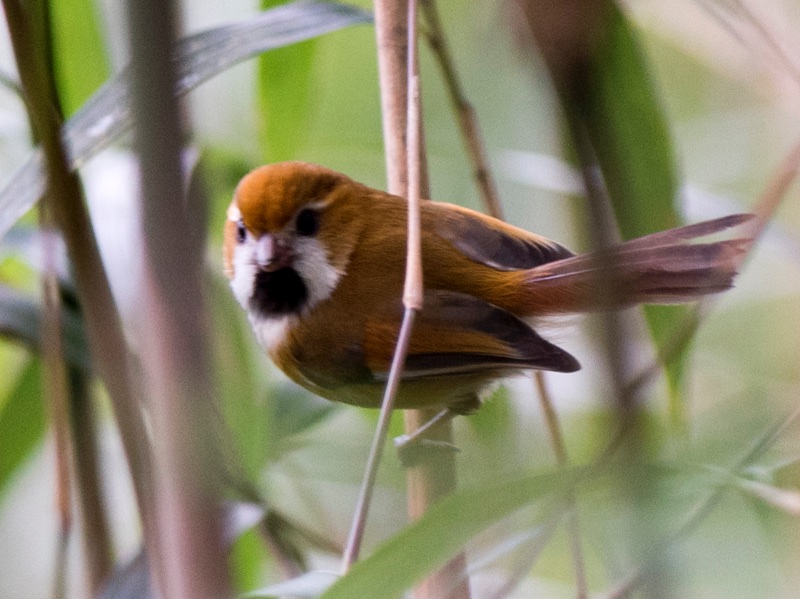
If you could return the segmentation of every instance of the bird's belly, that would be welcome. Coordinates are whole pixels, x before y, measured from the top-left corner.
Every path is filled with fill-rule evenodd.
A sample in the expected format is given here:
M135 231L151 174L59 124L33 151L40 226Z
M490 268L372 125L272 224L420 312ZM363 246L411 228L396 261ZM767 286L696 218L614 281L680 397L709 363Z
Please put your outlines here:
M399 386L395 399L394 408L401 409L442 408L461 402L466 398L482 395L485 389L491 384L504 373L489 374L483 373L479 375L455 375L426 379L402 381ZM380 408L386 387L384 382L349 384L333 389L324 389L317 387L311 390L327 399L366 408Z

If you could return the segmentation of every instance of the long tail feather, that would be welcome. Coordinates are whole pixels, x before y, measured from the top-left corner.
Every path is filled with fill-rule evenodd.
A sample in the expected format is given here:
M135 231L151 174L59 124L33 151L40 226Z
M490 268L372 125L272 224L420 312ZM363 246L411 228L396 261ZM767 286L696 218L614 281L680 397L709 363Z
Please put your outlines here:
M688 302L709 294L718 293L732 287L740 263L751 241L743 238L707 243L689 243L694 239L716 233L744 223L751 219L752 215L735 215L729 217L682 227L646 236L626 242L605 251L579 255L543 265L526 272L526 289L530 315L592 311L643 303L667 304Z

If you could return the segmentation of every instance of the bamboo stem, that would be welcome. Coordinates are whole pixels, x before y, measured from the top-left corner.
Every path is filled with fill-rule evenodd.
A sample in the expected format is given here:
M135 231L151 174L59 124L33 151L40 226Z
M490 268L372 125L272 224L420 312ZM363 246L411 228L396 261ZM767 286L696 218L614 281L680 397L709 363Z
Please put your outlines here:
M92 596L96 597L105 585L114 565L113 552L105 501L101 484L97 427L96 407L93 402L90 380L86 373L77 368L71 367L69 371L70 384L72 432L76 482L83 534L83 543L87 567L88 583Z
M66 574L68 545L72 530L72 480L71 447L69 431L69 411L66 368L63 353L61 318L62 306L59 292L55 261L57 243L56 232L52 227L50 211L51 196L46 196L41 208L40 217L44 263L41 277L43 301L43 309L41 337L41 348L44 377L43 389L47 400L54 440L56 495L56 507L59 526L53 595L54 599L66 598Z
M416 75L416 36L409 36L409 22L413 31L416 27L416 13L414 0L410 9L404 0L375 0L375 14L384 137L385 141L388 187L390 193L407 196L409 179L408 168L410 162L418 171L419 195L429 195L422 143L422 126L412 122L414 129L409 137L419 136L418 148L409 146L408 99L409 85ZM451 453L443 460L427 460L407 470L409 515L415 519L425 512L432 503L455 487L455 463ZM465 558L462 554L419 586L414 593L416 597L428 599L445 597L451 595L469 599L469 588L465 576ZM407 432L412 432L432 417L431 410L409 410L404 413ZM379 444L378 453L384 444L379 439L381 426L388 426L389 412L384 402L379 428L374 445ZM404 290L404 298L412 306L418 299L414 290L415 283L410 283ZM453 435L448 423L437 431L449 440ZM403 328L410 331L409 318L414 312L413 308L407 308ZM349 550L345 563L354 559L353 551ZM399 348L395 353L393 364L400 361ZM409 231L409 242L416 233Z
M203 263L206 199L199 184L190 186L186 203L181 162L182 138L180 112L174 94L175 66L169 57L175 37L176 13L172 3L159 0L128 0L127 14L132 53L131 81L134 142L140 162L143 237L145 241L145 273L143 289L142 350L145 381L151 401L153 419L158 540L157 581L161 596L178 599L219 598L230 596L222 527L221 474L214 461L218 458L210 421L213 388L207 346L205 305L203 287Z
M47 194L50 198L53 217L63 235L73 269L78 295L84 310L88 338L94 364L109 393L131 473L145 538L152 539L152 502L148 438L131 372L131 359L87 211L82 199L82 189L77 175L70 172L60 137L61 121L54 107L58 105L52 71L47 69L42 52L37 47L33 28L21 4L12 0L2 0L22 88L35 136L41 140L48 173Z
M405 311L382 402L379 420L368 459L353 522L345 550L342 569L345 574L358 558L378 469L388 433L396 395L399 385L416 314L421 309L423 296L420 217L420 182L419 153L409 151L406 158L408 187L408 220L407 259L403 298ZM409 148L419 148L420 125L418 80L415 71L415 49L409 47L408 62L408 76L411 83L408 96L406 140ZM410 0L412 6L411 15L414 8L414 0Z

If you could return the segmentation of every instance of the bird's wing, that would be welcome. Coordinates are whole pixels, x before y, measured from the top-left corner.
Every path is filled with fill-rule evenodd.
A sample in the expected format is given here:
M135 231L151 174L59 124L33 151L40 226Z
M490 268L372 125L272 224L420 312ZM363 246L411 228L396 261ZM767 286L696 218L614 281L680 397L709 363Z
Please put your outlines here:
M452 375L477 374L494 370L539 369L570 373L580 368L576 359L565 351L542 338L524 322L506 311L464 294L441 291L428 291L425 295L424 305L415 322L404 369L404 380ZM363 355L367 366L377 379L384 379L388 372L397 338L402 313L398 306L393 306L381 314L368 320L363 341Z
M495 269L507 271L529 269L550 262L573 256L571 251L557 243L544 237L538 236L468 209L450 205L444 205L431 202L426 204L426 211L430 214L432 221L429 230L447 241L469 259Z

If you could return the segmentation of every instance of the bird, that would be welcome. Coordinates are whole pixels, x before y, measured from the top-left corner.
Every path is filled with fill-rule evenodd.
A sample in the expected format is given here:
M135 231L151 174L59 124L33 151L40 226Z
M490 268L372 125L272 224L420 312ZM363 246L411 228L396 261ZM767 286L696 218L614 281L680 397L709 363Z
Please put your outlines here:
M581 368L577 358L537 333L538 324L552 316L616 309L643 303L683 303L730 289L751 240L742 237L701 243L695 239L736 227L753 218L750 214L737 214L648 235L603 250L577 255L559 243L458 205L426 200L421 205L421 242L424 289L423 305L416 318L395 403L398 409L440 408L469 414L479 407L484 393L502 378L528 370L573 372ZM303 162L284 162L260 166L245 176L236 187L224 227L223 266L234 295L246 313L258 341L277 367L298 384L325 399L368 408L380 407L403 314L402 296L406 262L407 200L367 186L326 167Z

